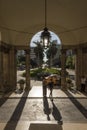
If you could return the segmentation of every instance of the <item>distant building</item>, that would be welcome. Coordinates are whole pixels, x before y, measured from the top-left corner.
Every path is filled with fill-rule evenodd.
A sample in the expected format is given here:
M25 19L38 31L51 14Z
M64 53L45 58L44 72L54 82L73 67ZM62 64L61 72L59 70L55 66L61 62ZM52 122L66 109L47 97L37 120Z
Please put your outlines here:
M20 56L25 56L25 51L23 50L18 50L17 53L17 57Z
M30 59L34 60L35 58L36 60L36 56L34 51L34 47L31 47L30 50Z

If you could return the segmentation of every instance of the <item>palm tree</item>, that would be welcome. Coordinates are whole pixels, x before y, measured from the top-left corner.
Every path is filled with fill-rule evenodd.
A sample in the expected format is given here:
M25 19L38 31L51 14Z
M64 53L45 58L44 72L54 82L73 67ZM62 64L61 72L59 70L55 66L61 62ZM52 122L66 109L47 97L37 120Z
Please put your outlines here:
M49 66L53 65L52 64L52 60L56 54L57 52L57 44L53 41L52 41L50 46L47 52L47 57L49 60Z
M34 49L34 51L37 57L38 61L38 66L41 66L43 62L43 56L44 58L43 52L43 48L38 40L36 43L34 40L33 44L34 42L36 46Z

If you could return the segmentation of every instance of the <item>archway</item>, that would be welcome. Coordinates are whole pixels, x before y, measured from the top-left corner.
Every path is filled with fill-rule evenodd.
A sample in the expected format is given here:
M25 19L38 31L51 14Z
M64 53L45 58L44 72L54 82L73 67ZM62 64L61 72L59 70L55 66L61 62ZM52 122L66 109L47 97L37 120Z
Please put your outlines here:
M48 71L48 68L52 69L51 70L51 73L53 70L55 74L59 72L57 71L60 70L61 62L61 42L59 38L55 33L50 31L51 35L51 40L49 48L45 49L43 49L43 46L41 44L41 32L43 31L41 31L37 33L32 37L30 44L30 62L31 66L30 68L31 86L35 86L42 85L42 81L43 75L48 76L51 74L49 69ZM56 70L53 69L56 68ZM34 71L35 69L35 73ZM44 71L45 69L45 73Z

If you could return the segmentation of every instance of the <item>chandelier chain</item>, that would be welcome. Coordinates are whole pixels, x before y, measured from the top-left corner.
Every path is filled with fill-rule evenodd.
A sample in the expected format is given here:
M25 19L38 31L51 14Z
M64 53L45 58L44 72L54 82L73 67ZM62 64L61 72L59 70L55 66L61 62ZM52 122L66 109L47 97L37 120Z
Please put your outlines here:
M47 25L47 0L45 0L45 28Z

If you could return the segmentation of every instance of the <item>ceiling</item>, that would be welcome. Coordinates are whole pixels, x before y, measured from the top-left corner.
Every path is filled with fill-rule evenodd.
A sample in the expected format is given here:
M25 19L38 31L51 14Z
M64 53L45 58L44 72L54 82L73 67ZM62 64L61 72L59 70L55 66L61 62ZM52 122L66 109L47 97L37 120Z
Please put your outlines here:
M45 21L45 14L44 8L45 10L44 4L45 0L0 0L0 27L1 41L2 41L9 44L16 45L29 45L30 42L33 36L38 32L43 30ZM63 45L75 45L85 43L87 42L87 0L47 0L47 26L49 29L51 31L57 34L59 37Z

